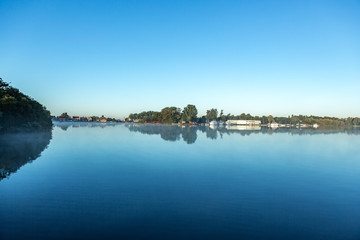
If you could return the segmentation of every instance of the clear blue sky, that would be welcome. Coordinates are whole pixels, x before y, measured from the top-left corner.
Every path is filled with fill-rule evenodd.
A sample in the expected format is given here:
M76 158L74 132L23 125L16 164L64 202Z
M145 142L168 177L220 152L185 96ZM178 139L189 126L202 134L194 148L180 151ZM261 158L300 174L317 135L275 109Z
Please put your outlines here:
M286 116L290 114L344 116L360 116L360 1L315 1L193 1L66 1L30 1L0 0L0 77L45 105L56 116L66 111L72 115L104 115L114 117L125 117L131 112L139 112L145 110L159 110L166 106L185 107L188 103L195 104L201 114L213 107L226 113L239 114L243 112L255 115L272 115Z

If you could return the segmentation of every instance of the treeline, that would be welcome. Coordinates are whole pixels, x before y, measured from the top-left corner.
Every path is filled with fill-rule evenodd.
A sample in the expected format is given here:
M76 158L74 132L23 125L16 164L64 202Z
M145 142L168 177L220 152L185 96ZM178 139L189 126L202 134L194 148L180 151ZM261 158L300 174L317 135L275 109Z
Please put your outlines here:
M177 123L194 123L200 124L212 121L221 121L225 122L228 120L260 120L262 124L267 124L275 122L281 124L289 124L293 125L300 124L305 124L312 125L316 123L320 126L337 127L342 127L360 125L360 118L346 118L324 117L300 115L293 115L286 117L275 117L271 115L267 116L253 116L250 114L241 113L240 115L224 114L223 110L219 111L214 108L207 110L206 115L202 116L197 116L198 112L195 105L190 104L182 109L175 107L165 107L160 112L154 111L144 111L140 113L131 113L125 121L130 121L142 123L164 123L168 124Z
M5 132L25 130L47 130L52 128L52 123L49 110L48 112L45 107L33 99L27 96L22 93L17 89L12 87L7 83L0 78L0 132Z
M154 122L172 124L170 123L189 122L196 122L198 121L197 116L198 112L195 106L188 104L182 111L180 108L174 107L167 107L163 108L160 112L152 111L143 112L139 113L134 113L130 114L128 118L126 119L127 121L142 122Z

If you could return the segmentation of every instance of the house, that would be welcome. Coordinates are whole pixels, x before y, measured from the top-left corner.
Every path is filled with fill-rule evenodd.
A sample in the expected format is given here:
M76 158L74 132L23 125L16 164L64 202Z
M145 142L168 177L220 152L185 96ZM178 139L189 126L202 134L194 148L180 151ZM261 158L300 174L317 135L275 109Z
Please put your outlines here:
M69 120L68 117L64 116L59 116L57 117L60 122L67 121Z
M80 117L78 116L73 116L73 121L80 121Z
M102 122L107 122L107 121L106 117L103 116L99 118L99 121Z

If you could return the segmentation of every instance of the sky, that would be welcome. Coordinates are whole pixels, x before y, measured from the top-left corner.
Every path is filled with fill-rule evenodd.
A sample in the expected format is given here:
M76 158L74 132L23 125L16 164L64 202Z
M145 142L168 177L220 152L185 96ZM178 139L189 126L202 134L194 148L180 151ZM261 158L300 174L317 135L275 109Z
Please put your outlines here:
M360 115L360 1L353 0L341 1L322 0L300 1L230 1L184 1L78 1L74 0L32 1L0 0L0 77L47 107L54 116L65 112L79 116L100 115L119 118L127 117L129 113L151 110L159 111L166 106L184 107L188 104L195 104L201 116L210 108L223 109L224 113L241 114L287 116L293 114L346 117Z

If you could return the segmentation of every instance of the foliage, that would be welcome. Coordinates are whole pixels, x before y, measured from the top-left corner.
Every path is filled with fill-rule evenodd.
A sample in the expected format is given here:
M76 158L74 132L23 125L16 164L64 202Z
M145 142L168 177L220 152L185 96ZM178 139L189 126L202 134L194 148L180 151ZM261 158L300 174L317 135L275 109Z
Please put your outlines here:
M183 112L183 120L189 122L194 122L196 121L198 112L195 105L188 104L184 109Z
M163 109L162 109L160 117L160 122L165 123L176 123L180 120L181 116L181 111L179 108L173 107L167 107Z
M207 110L206 115L206 119L210 121L217 120L217 117L218 113L217 109L212 108L211 110Z
M27 96L22 93L17 89L12 87L7 83L0 78L0 131L6 132L11 131L27 130L46 129L52 129L52 123L50 115L50 112L46 110L46 108L33 99Z
M274 117L271 115L269 115L268 118L268 122L270 123L274 122Z

